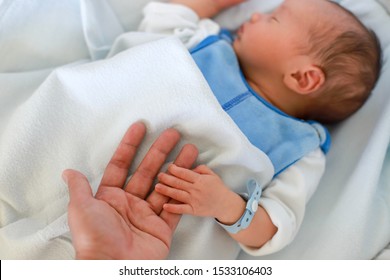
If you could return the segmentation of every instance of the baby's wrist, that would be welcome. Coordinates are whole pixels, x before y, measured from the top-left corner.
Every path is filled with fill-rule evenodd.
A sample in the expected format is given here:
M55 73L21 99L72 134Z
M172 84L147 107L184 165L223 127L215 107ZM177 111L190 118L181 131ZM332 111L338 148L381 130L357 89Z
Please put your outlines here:
M237 222L243 214L245 210L246 206L246 202L245 201L241 196L236 193L229 191L229 192L226 198L223 200L226 202L217 209L219 210L217 215L215 215L215 219L220 223L227 225L231 225Z
M243 213L234 223L228 222L230 223L217 222L230 234L236 234L240 231L244 229L248 228L252 221L257 210L262 191L261 187L257 184L256 180L252 179L247 181L247 186L248 194L242 194L244 203L245 203L245 208ZM241 201L240 206L241 206ZM237 213L239 212L234 212Z

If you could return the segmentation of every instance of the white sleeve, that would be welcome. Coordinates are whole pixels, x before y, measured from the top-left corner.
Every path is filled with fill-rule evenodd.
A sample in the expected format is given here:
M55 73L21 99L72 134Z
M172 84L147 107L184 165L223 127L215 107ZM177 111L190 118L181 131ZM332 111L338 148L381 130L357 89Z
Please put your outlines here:
M160 38L167 36L175 36L180 39L187 48L192 48L205 38L208 36L218 34L220 30L219 24L209 19L199 19L198 15L192 10L184 5L155 2L151 2L143 9L143 19L139 26L138 31L147 33L148 34L154 34Z
M273 223L278 229L277 233L265 244L259 249L248 247L241 244L242 249L249 254L255 256L267 255L280 250L292 241L300 228L305 212L305 208L307 203L314 193L325 170L325 156L321 150L317 149L298 161L274 178L270 183L263 191L259 204L266 210Z

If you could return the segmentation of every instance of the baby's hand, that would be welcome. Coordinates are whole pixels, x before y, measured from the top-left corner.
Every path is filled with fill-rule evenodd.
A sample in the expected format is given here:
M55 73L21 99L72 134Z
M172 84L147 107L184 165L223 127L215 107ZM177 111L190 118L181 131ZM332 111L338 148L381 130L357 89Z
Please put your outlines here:
M224 207L229 196L229 193L232 193L219 177L211 169L204 165L199 166L193 170L182 168L173 164L168 167L168 173L160 173L158 177L160 183L157 184L155 188L156 191L177 201L181 202L181 204L168 203L164 205L164 210L172 213L181 214L190 214L198 216L208 216L218 218L224 216Z

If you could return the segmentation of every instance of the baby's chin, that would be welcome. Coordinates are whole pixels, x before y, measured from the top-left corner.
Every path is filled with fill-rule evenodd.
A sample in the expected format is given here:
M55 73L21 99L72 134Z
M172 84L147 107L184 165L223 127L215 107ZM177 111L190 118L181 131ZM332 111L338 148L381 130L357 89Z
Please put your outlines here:
M239 43L240 45L240 40L241 38L239 36L235 36L233 39L232 47L235 53L237 54L237 50Z

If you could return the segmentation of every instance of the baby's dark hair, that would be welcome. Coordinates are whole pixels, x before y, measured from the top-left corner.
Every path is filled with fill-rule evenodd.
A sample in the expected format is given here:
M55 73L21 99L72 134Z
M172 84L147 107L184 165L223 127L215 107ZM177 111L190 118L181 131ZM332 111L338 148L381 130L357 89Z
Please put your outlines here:
M382 65L382 53L380 43L375 33L363 25L356 16L336 3L330 2L343 10L346 17L345 21L329 23L320 23L310 31L309 36L310 54L312 54L325 75L325 82L316 99L315 103L307 114L307 118L313 119L325 123L333 123L341 121L350 116L362 106L370 95L379 77Z

